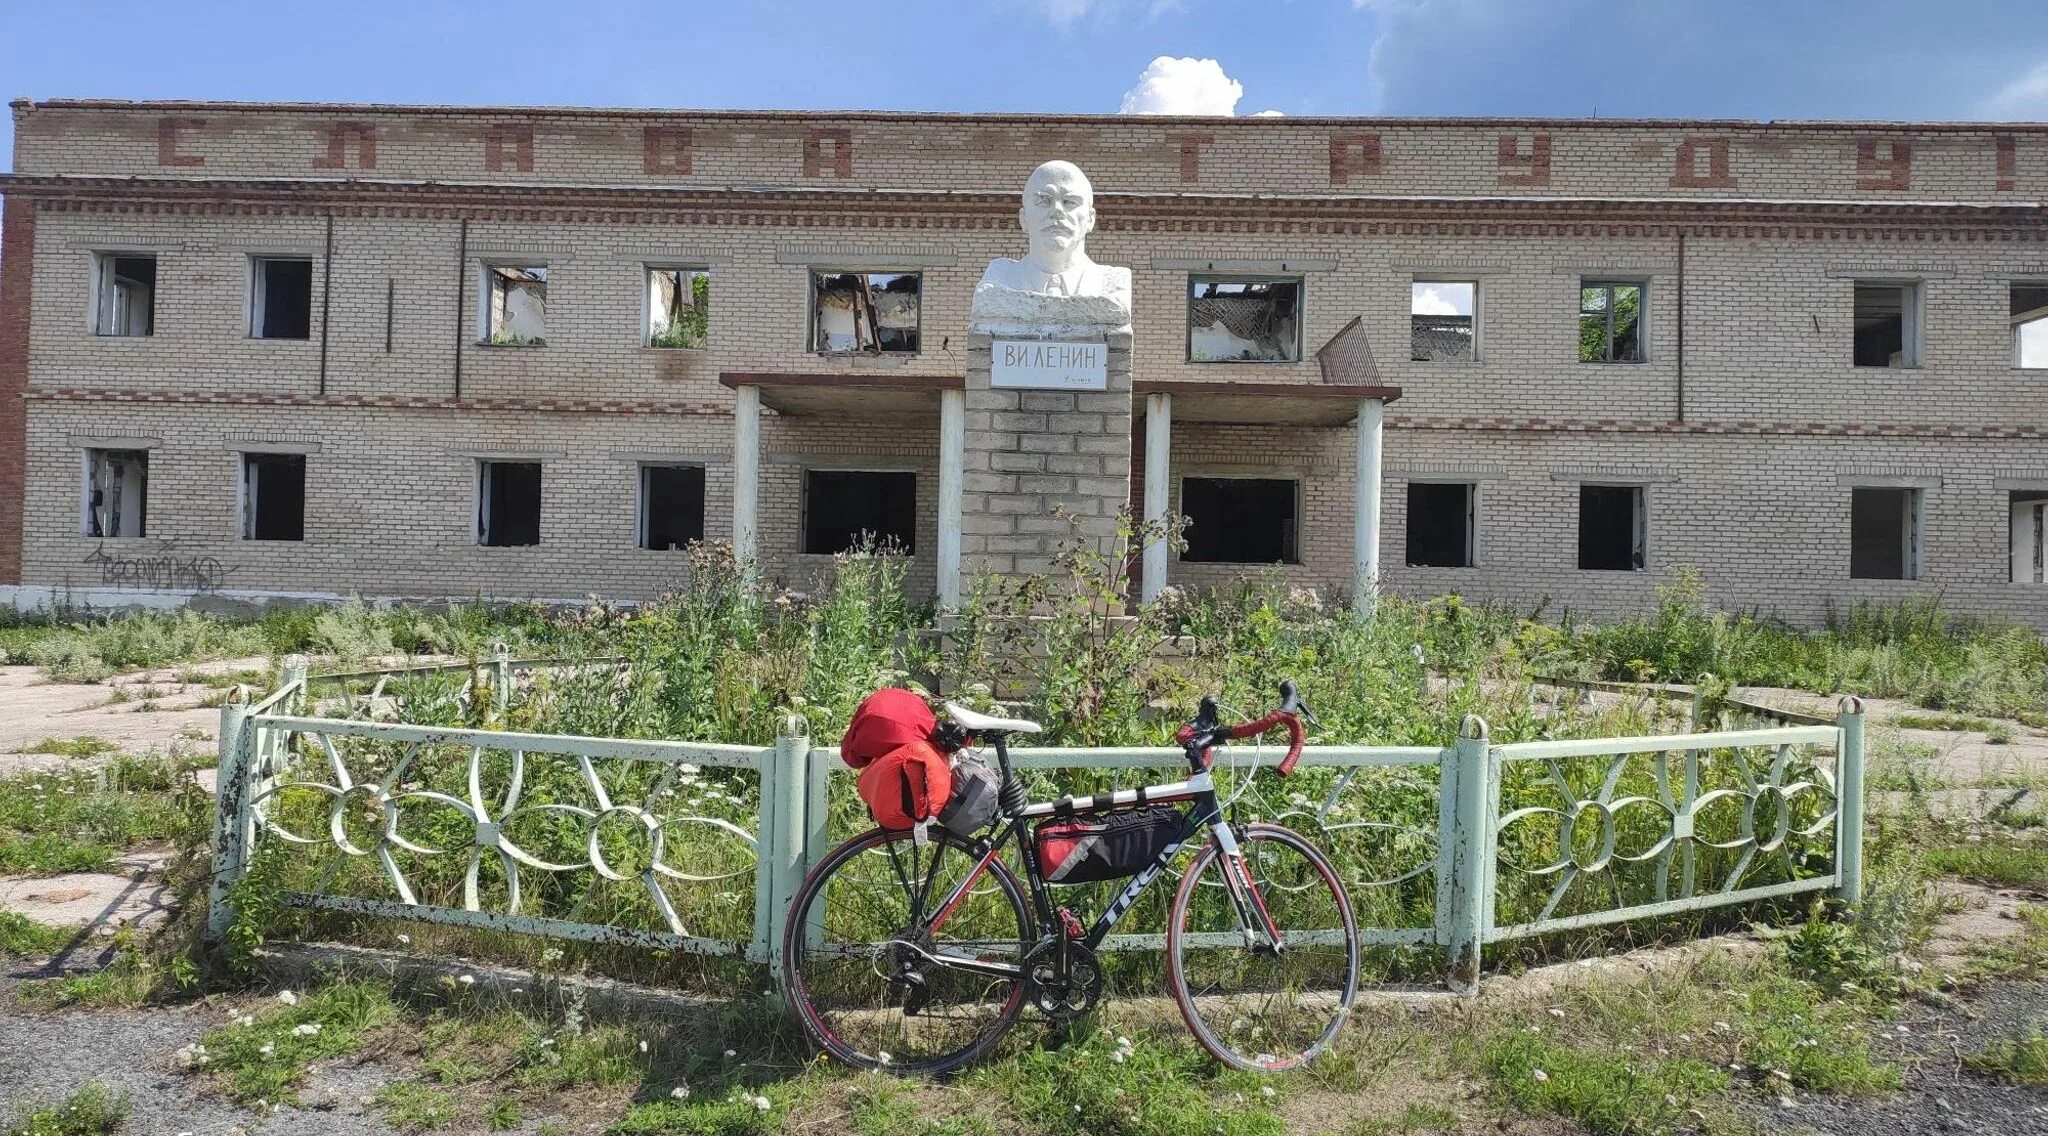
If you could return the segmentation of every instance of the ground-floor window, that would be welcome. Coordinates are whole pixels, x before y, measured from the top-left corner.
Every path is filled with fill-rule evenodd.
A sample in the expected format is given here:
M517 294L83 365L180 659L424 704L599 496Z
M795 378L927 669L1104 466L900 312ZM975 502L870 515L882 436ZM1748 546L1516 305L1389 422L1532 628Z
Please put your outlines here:
M127 538L145 536L149 453L141 450L87 449L85 453L82 531L88 537Z
M1578 547L1578 567L1583 570L1631 571L1644 569L1646 562L1647 524L1644 486L1582 485L1580 489Z
M477 542L486 546L530 546L539 544L542 479L540 463L502 461L482 461L480 465Z
M807 553L832 554L851 550L866 541L896 547L907 553L915 552L916 502L916 473L907 471L807 470L804 485L803 551Z
M2011 580L2017 583L2048 583L2048 491L2011 491L2009 500L2011 520Z
M1850 577L1860 579L1920 579L1921 491L1915 488L1893 487L1856 487L1852 489Z
M265 541L299 541L303 539L306 458L299 454L245 453L242 457L242 539Z
M1468 483L1411 483L1407 487L1406 564L1417 567L1472 567L1475 563L1475 518L1476 486Z
M640 468L640 548L654 550L677 549L702 539L704 534L705 472L702 466L686 465L642 464Z
M1181 489L1181 514L1187 519L1186 548L1180 558L1187 562L1241 563L1298 563L1298 527L1300 482L1287 479L1185 477Z

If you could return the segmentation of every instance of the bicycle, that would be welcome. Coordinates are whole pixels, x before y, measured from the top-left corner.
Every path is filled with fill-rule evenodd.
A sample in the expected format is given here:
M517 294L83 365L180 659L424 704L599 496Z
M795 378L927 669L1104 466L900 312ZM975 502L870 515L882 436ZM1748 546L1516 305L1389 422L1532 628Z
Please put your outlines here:
M1213 749L1285 726L1291 743L1275 772L1286 778L1300 759L1306 710L1291 682L1283 684L1281 708L1252 722L1222 726L1213 697L1175 735L1191 767L1186 781L1031 803L1009 765L1008 737L1041 732L1036 722L987 716L947 703L954 725L995 750L1002 801L988 827L968 840L935 826L927 833L876 828L841 843L808 874L790 906L782 958L788 1004L814 1041L832 1058L857 1067L917 1074L946 1073L984 1057L1017 1021L1027 1001L1054 1022L1068 1022L1092 1010L1102 997L1103 969L1098 953L1118 921L1203 828L1208 832L1175 891L1165 938L1170 992L1191 1032L1220 1062L1247 1070L1280 1071L1310 1062L1338 1036L1355 998L1360 960L1356 926L1348 896L1327 856L1301 835L1278 824L1226 822L1211 770ZM1032 822L1126 812L1157 805L1184 805L1151 816L1177 816L1163 847L1084 931L1078 916L1053 901ZM1016 840L1024 884L1001 855Z

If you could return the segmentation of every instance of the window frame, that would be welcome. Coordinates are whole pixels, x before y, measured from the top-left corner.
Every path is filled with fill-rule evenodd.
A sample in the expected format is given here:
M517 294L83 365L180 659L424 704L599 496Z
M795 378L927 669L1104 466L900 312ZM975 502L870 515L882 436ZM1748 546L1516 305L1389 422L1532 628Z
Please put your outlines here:
M1861 371L1894 370L1917 370L1923 368L1925 355L1924 282L1918 278L1860 277L1851 280L1851 367ZM1865 288L1895 288L1902 291L1901 310L1902 334L1901 363L1895 366L1857 363L1855 357L1856 292Z
M686 468L699 470L704 479L701 492L698 543L706 539L709 492L707 463L700 461L674 460L643 460L635 463L636 506L636 547L642 551L667 553L683 551L687 544L671 548L654 548L649 545L649 497L648 470L655 468Z
M1917 484L1871 482L1849 485L1849 524L1846 575L1851 580L1914 582L1925 580L1925 531L1927 504L1925 487ZM1902 526L1902 574L1898 576L1877 576L1857 575L1855 569L1855 495L1864 491L1901 492L1906 512Z
M102 445L80 446L79 534L84 538L98 540L131 540L147 538L149 529L150 447ZM137 532L108 535L93 532L94 522L92 497L94 454L141 454L141 503L137 510Z
M926 341L923 329L925 289L923 268L894 269L886 268L837 268L826 265L807 265L805 278L806 294L804 301L806 316L804 349L806 354L827 358L917 358L923 354ZM818 340L820 297L819 278L826 275L897 276L915 276L918 280L918 298L917 349L912 351L864 351L856 349L837 351L820 348Z
M667 262L651 261L642 263L642 293L641 346L651 350L674 351L703 351L709 348L709 325L708 308L711 298L709 294L713 273L710 265L701 263ZM706 305L707 309L704 341L696 346L662 346L654 343L654 303L652 294L651 279L657 273L675 273L702 274L707 282Z
M1575 528L1574 569L1583 572L1644 573L1652 570L1654 563L1652 552L1652 517L1650 484L1642 481L1616 480L1578 481L1578 501ZM1625 568L1588 567L1583 562L1584 491L1589 488L1633 489L1636 493L1632 519L1631 550L1641 548L1641 562Z
M312 255L297 253L253 253L248 256L247 301L245 308L245 334L248 339L285 342L309 342L313 340L313 308L314 286L312 272L315 260ZM269 262L295 261L307 263L308 269L308 314L306 335L301 337L262 335L261 330L267 299L268 281L262 267Z
M1484 361L1484 290L1482 277L1472 276L1411 274L1408 281L1410 288L1410 308L1407 316L1411 348L1408 361L1412 364L1433 365L1475 365ZM1415 286L1428 284L1466 284L1472 288L1472 351L1470 359L1430 359L1418 360L1413 357L1413 320L1416 314L1413 309Z
M2024 287L2048 290L2048 279L2021 277L2007 280L2008 322L2011 355L2010 366L2015 369L2033 371L2048 371L2048 364L2032 367L2023 364L2021 330L2025 325L2037 322L2048 322L2048 304L2017 316L2010 311L2012 294L2015 289ZM2033 313L2033 318L2024 320L2022 316Z
M1297 365L1303 361L1304 354L1306 311L1306 276L1301 274L1189 272L1184 293L1184 363L1200 366L1219 364L1278 365ZM1196 359L1193 347L1193 309L1196 286L1202 282L1245 284L1292 284L1295 288L1295 309L1292 357L1280 359Z
M801 470L797 549L800 556L836 556L848 550L844 549L828 552L811 551L809 539L812 499L811 475L816 474L864 474L908 476L911 480L911 499L910 540L902 546L904 555L913 559L918 556L917 529L921 520L918 484L921 470L913 466L811 465L806 465Z
M1580 355L1577 362L1587 365L1640 365L1650 361L1648 329L1650 282L1645 279L1621 276L1581 277L1578 290L1579 306L1577 323L1581 324L1588 313L1583 305L1587 289L1602 288L1607 290L1606 325L1606 341L1609 358L1589 360ZM1613 358L1615 340L1614 325L1614 311L1617 302L1614 289L1630 286L1638 290L1636 337L1636 357L1632 359Z
M89 278L90 290L87 317L87 333L98 339L154 338L156 331L156 300L161 290L162 258L157 251L102 249L91 252ZM101 330L103 320L114 300L117 277L114 267L119 259L144 259L152 261L155 278L150 287L149 317L146 330L138 334Z
M1175 474L1174 490L1177 514L1186 519L1186 484L1190 479L1206 481L1256 481L1285 482L1292 486L1292 557L1275 560L1188 559L1188 548L1184 539L1173 557L1178 563L1264 567L1279 565L1295 568L1304 565L1304 526L1306 478L1298 474L1290 475L1265 472L1214 473L1192 470Z
M305 543L306 487L306 475L310 464L307 454L295 451L259 450L238 450L237 508L239 540L246 542L273 544ZM252 492L251 467L259 459L297 458L299 463L301 504L299 536L291 538L266 538L254 536L256 516L254 506L259 502Z
M550 306L553 279L551 263L545 258L490 257L479 260L480 272L478 299L478 316L479 334L475 346L489 348L535 349L549 347L548 329L544 327L542 335L524 342L494 342L493 299L498 269L507 268L528 270L539 269L548 273L545 282L548 286L544 301L544 312ZM550 318L544 314L544 322Z
M540 547L544 539L544 527L546 462L538 458L530 460L513 457L480 457L475 459L474 494L472 508L472 537L474 546L480 548L526 549ZM489 468L495 465L532 465L538 470L538 481L534 540L530 543L518 544L494 543L488 541L488 511L490 503Z
M1468 477L1446 476L1410 476L1405 480L1403 506L1403 567L1419 569L1454 571L1475 569L1481 566L1480 494L1482 482ZM1409 547L1413 540L1412 505L1409 495L1416 485L1459 485L1466 489L1466 537L1467 563L1460 565L1435 565L1419 564L1410 559Z

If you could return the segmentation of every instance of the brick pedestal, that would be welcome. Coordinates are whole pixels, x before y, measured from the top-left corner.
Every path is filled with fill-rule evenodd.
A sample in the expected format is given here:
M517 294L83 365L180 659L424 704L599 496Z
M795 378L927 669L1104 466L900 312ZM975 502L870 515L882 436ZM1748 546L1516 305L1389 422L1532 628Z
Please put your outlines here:
M998 389L991 386L991 335L970 332L965 388L964 475L962 506L962 567L965 573L1028 574L1050 571L1052 557L1071 533L1079 532L1107 550L1116 531L1118 510L1129 502L1133 419L1131 388L1131 334L1125 331L1103 335L1062 337L1058 342L1106 342L1108 349L1107 390L1083 391ZM1060 511L1079 519L1070 523Z

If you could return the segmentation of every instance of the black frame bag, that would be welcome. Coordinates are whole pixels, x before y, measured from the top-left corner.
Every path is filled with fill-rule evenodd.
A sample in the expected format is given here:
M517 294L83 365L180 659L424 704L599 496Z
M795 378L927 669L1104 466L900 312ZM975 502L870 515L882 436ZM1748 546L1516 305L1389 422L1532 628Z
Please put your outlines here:
M1033 831L1034 845L1046 883L1064 885L1090 883L1134 876L1153 863L1184 829L1181 813L1173 806L1158 806L1134 810L1041 822Z

